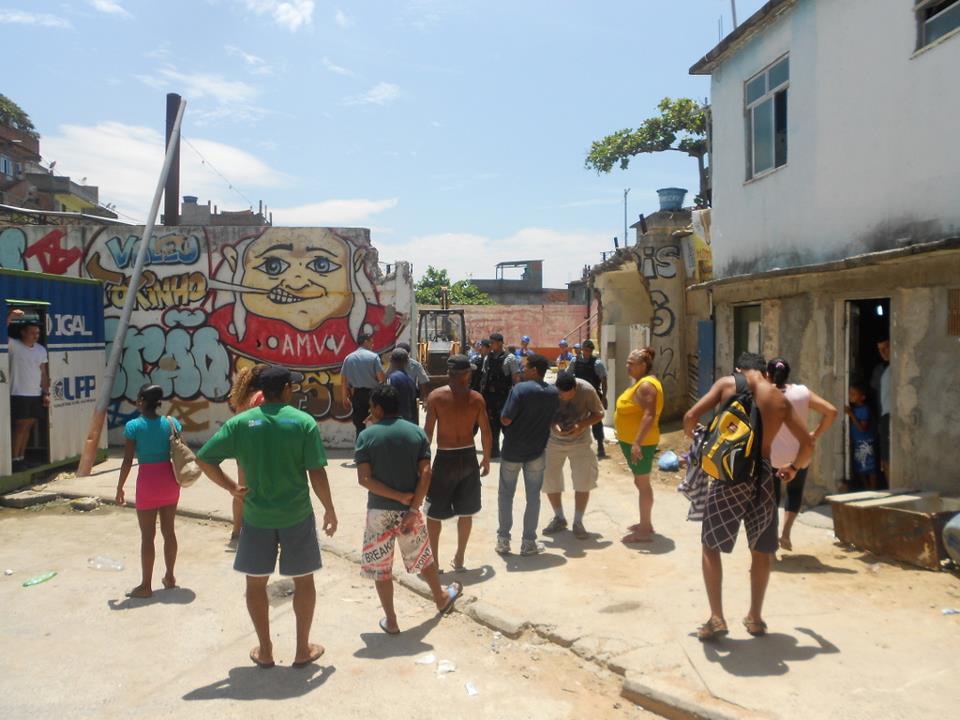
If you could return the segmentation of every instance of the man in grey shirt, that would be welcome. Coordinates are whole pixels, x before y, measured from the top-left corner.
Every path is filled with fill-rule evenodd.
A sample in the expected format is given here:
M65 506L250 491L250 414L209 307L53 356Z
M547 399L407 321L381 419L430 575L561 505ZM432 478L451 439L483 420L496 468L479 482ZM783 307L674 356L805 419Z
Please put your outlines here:
M341 402L344 407L352 407L352 419L357 435L364 429L366 419L369 413L369 402L370 392L385 380L385 375L380 357L372 351L372 335L361 333L357 339L359 348L345 357L341 371Z
M575 511L572 528L574 535L579 539L587 539L589 536L583 525L583 518L589 498L590 491L596 487L598 474L598 459L592 449L590 428L604 418L604 411L600 398L593 386L585 380L578 379L570 372L561 372L555 382L561 399L552 427L546 448L545 471L543 489L556 515L543 530L544 534L552 534L568 528L562 505L562 493L564 489L564 465L569 459L572 483L575 494Z

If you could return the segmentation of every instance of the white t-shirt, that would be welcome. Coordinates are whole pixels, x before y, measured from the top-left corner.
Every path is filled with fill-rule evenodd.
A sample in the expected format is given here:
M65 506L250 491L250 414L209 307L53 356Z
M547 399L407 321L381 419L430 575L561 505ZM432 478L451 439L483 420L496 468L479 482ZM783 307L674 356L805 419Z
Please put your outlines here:
M771 464L776 468L785 467L795 460L799 451L799 442L787 426L783 423L774 439L771 448ZM790 384L784 389L784 394L798 416L804 428L808 428L809 406L811 392L806 386L798 384Z
M49 361L46 348L36 342L31 348L15 338L10 338L9 345L11 385L10 396L29 396L34 397L42 395L42 379L41 366Z

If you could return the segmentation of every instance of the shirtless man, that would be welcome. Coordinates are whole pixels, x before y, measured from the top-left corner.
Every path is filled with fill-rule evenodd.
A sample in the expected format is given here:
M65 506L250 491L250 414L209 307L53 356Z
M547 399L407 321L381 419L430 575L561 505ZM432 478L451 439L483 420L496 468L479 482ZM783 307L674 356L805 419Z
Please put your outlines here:
M473 367L465 355L451 355L448 360L449 385L435 389L428 397L425 430L428 441L432 442L436 427L438 448L432 471L432 478L426 498L427 527L434 558L438 558L438 547L442 521L457 516L458 535L457 548L452 564L454 571L463 569L465 550L472 528L472 517L481 510L481 492L480 477L489 474L492 435L484 399L479 393L470 389ZM480 426L483 457L478 466L474 441L475 429Z
M765 635L767 627L762 618L762 606L769 579L772 559L778 547L777 511L773 471L770 461L772 442L784 424L800 445L796 458L779 470L779 478L790 483L798 470L807 467L812 457L813 445L809 432L782 392L765 377L766 362L755 353L742 353L736 364L736 371L744 377L760 413L762 422L761 467L757 481L734 484L716 481L711 482L707 497L702 528L702 568L711 614L710 619L697 631L700 641L714 640L727 634L728 630L722 607L722 552L731 553L742 521L746 527L748 543L752 553L750 610L743 622L748 634L755 636ZM721 405L736 393L736 376L730 375L720 379L684 416L684 432L691 438L699 417Z

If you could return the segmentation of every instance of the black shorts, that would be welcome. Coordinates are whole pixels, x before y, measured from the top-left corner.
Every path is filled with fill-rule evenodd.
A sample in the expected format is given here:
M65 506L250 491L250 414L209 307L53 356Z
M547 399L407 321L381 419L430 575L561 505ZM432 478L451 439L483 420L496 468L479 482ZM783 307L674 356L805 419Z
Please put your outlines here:
M479 466L475 448L468 447L455 450L438 449L433 465L431 482L427 495L426 513L428 518L436 520L443 520L458 516L472 516L481 510L481 488Z
M40 419L46 416L47 410L44 406L42 396L10 396L11 415L13 420Z

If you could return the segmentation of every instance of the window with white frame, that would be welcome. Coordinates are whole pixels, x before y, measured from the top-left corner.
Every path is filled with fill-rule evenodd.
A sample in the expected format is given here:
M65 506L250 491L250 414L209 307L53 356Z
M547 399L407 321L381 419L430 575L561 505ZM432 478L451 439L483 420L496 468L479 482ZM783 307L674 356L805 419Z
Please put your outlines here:
M960 0L915 0L915 10L917 18L917 50L931 44L960 27Z
M786 164L787 160L787 99L789 83L789 56L785 56L745 82L746 157L746 178L750 179Z

